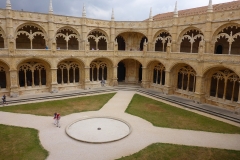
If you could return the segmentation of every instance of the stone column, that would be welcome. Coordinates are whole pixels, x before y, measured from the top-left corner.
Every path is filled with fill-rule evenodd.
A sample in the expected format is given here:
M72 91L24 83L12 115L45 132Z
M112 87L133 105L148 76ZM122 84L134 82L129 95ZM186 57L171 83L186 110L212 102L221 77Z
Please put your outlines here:
M171 78L171 74L173 74L169 71L165 70L165 87L164 91L165 89L164 93L169 94L173 94L173 88Z
M194 97L194 101L197 103L204 103L205 101L203 90L202 83L203 85L204 78L202 76L198 76L197 74L196 79L196 83Z
M11 9L6 9L6 13L5 11L6 15L6 36L7 42L5 43L4 41L5 45L5 48L6 46L9 50L9 54L14 54L15 52L15 47L16 49L15 44L14 36L13 25L13 13Z
M113 66L113 74L112 83L113 81L112 85L114 86L118 86L118 81L117 74L118 66Z
M172 31L171 36L172 36L172 40L171 44L172 52L178 52L177 48L179 47L177 47L178 43L178 37L176 36L178 36L177 32L178 28L178 18L176 17L174 17L174 22L172 23L174 23L172 27Z
M47 76L51 76L51 81L50 92L53 93L57 93L58 91L58 89L57 84L58 86L57 79L57 68L51 68L50 72L51 70L51 73L49 74L52 74Z
M148 82L149 84L147 77L147 67L142 67L142 81L141 86L144 88L148 88L149 87Z
M85 89L86 89L90 88L90 84L89 86L90 80L90 67L88 66L84 68L85 71L84 76L85 74L84 88Z
M114 50L115 42L115 23L113 20L109 23L111 23L111 28L110 32L111 32L110 36L110 40L108 49L110 50Z
M212 30L212 21L213 17L212 19L213 16L211 12L209 12L208 14L207 12L206 18L205 31L204 35L204 39L206 43L205 44L205 48L204 52L209 53L211 53L211 44L212 38L211 40Z
M19 96L19 92L18 81L18 71L16 70L10 70L10 97L15 97Z
M56 49L56 42L54 32L55 27L54 22L54 15L51 13L49 13L48 16L48 39L46 43L46 44L50 50L51 48L55 53Z
M86 22L86 18L82 18L81 24L82 26L82 30L81 28L82 34L81 32L82 39L81 48L85 50L88 48L89 51L89 46L86 46L86 42L88 41L87 38L87 31Z

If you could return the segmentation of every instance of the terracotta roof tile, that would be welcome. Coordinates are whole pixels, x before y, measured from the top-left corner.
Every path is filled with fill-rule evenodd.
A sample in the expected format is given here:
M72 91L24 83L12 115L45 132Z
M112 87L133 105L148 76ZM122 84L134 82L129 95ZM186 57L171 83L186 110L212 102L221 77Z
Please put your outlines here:
M240 9L240 0L236 0L231 2L223 3L213 5L213 11L224 11L234 9ZM204 6L202 7L194 8L183 10L178 11L178 16L181 17L192 15L194 15L203 14L207 12L208 6ZM174 13L172 12L167 12L169 13L164 13L153 16L153 19L156 20L162 20L172 18Z

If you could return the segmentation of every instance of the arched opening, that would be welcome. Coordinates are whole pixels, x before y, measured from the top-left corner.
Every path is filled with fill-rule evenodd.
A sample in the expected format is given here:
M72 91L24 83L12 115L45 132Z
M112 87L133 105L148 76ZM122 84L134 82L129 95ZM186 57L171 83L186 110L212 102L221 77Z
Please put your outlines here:
M216 36L214 36L215 46L215 54L228 54L239 55L240 53L239 54L240 46L239 48L240 38L240 27L232 25L230 26L228 26L220 30ZM220 47L218 46L222 46L222 50ZM222 53L219 52L222 51Z
M216 71L212 74L211 79L210 91L209 95L218 99L222 99L223 101L228 100L233 102L233 101L237 102L238 101L239 91L239 82L240 78L232 71L227 69L222 69L217 71Z
M46 86L47 84L47 71L46 73L47 68L46 65L40 62L32 60L33 61L28 61L20 65L19 66L18 72L19 76L19 86L22 87L39 87Z
M124 41L123 37L119 36L118 35L116 39L117 39L118 46L118 50L125 50L125 39Z
M184 66L180 68L178 72L178 79L177 88L182 91L193 92L195 92L196 82L196 73L194 69L192 67L188 66Z
M58 64L57 75L57 80L58 84L77 84L79 83L81 79L80 75L81 75L81 68L79 63L73 60L67 60L63 61Z
M90 48L88 49L93 50L107 50L107 39L106 35L99 31L94 31L90 33L89 32L88 38L87 36Z
M90 65L90 69L89 72L90 76L88 77L90 77L90 81L93 83L97 82L96 84L100 85L99 81L104 80L106 84L107 83L111 80L111 74L109 74L111 69L110 67L111 63L110 65L111 61L110 63L107 59L99 59L92 61Z
M45 36L42 30L38 27L29 25L26 25L22 27L17 31L16 44L16 48L19 49L44 49L46 45Z
M166 51L167 43L170 42L171 42L171 35L167 32L162 32L156 37L155 42L155 51L160 51L164 52Z
M4 64L3 66L0 61L0 78L1 76L0 81L0 89L5 88L7 88L7 77L6 73L7 69Z
M118 65L118 72L117 73L118 77L116 78L118 78L118 82L124 82L125 80L126 70L125 66L123 62L119 62Z
M216 49L215 54L222 54L223 53L223 49L222 45L217 45Z
M197 30L191 30L187 31L181 38L180 41L181 42L180 47L180 52L194 53L198 53L198 49L200 41L203 41L204 40L203 33L202 35L201 31Z
M71 50L78 50L79 48L79 37L77 33L70 28L63 28L59 30L58 29L56 36L55 35L57 47L58 49Z
M118 82L122 83L133 84L139 84L141 82L142 78L142 67L141 63L136 60L132 59L124 59L118 63L118 69L117 74Z

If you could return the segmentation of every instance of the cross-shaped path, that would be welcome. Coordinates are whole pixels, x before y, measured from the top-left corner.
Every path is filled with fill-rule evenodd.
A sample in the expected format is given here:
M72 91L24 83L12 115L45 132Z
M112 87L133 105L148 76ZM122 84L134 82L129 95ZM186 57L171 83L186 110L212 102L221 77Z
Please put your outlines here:
M118 91L113 98L108 101L99 111L95 111L76 113L61 117L61 128L57 128L53 123L53 118L48 116L39 116L24 114L9 113L5 112L0 112L0 124L10 125L24 127L34 128L39 130L39 138L44 148L49 151L49 157L46 159L53 160L57 159L60 160L77 160L81 159L88 160L112 160L135 153L153 143L158 143L156 142L194 146L206 147L235 150L240 150L240 134L228 134L214 133L199 131L186 130L155 127L152 124L141 118L125 113L125 111L132 98L135 93L134 91ZM132 131L130 135L123 139L118 141L108 143L96 144L86 143L75 140L69 137L65 132L66 126L75 120L86 117L95 117L98 116L108 116L121 119L127 122L131 125Z

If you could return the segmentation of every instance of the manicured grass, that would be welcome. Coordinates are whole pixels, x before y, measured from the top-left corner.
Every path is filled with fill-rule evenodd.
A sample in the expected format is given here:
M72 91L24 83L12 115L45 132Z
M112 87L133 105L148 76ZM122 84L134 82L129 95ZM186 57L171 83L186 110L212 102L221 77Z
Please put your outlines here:
M208 148L198 147L193 147L180 145L176 145L166 144L157 143L151 145L136 153L132 155L128 156L118 159L119 160L240 160L240 151L236 151L219 149Z
M73 113L88 111L94 111L98 110L103 107L104 104L108 102L108 100L112 98L115 94L116 93L109 93L111 94L106 94L91 96L82 97L66 99L62 100L49 101L37 103L19 105L13 106L9 106L1 107L0 110L1 111L19 113L32 114L36 115L49 116L53 116L54 112L59 112L62 116L67 115Z
M34 129L17 127L2 125L0 123L0 159L3 160L43 160L47 158L48 154L48 153L41 145L38 136L38 131Z
M182 129L195 130L212 132L225 133L236 133L240 134L240 127L237 127L223 122L206 117L195 113L178 108L146 97L136 94L135 94L128 107L126 111L128 113L142 118L150 122L155 126L170 128Z

